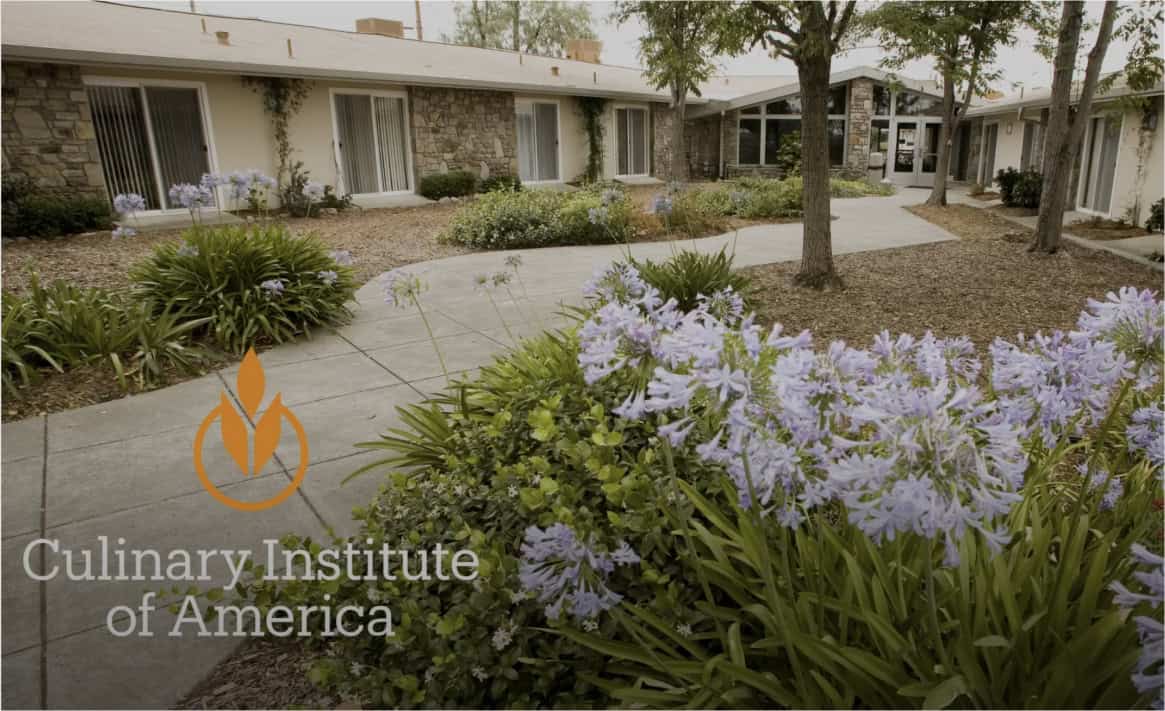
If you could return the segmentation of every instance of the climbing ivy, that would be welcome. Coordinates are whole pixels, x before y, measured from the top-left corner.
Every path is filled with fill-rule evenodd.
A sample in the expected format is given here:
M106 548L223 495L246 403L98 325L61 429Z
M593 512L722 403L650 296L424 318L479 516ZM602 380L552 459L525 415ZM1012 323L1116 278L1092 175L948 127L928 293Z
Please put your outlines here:
M276 177L281 187L290 169L290 158L292 150L288 129L290 118L298 112L304 100L310 92L310 86L307 81L299 78L243 76L243 83L262 97L264 111L270 118L279 163Z
M604 128L602 122L602 117L606 104L606 99L598 97L579 97L580 107L583 115L584 129L587 135L589 150L585 175L586 182L596 182L601 179L603 170L603 144Z

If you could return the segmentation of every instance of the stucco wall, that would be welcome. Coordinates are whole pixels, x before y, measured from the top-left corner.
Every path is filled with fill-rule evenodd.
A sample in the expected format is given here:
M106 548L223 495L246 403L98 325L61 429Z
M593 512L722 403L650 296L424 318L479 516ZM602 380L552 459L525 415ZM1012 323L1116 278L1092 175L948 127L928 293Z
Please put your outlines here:
M2 109L3 170L6 176L22 176L32 179L41 189L105 196L106 188L89 105L79 66L15 62L4 62Z
M1124 218L1142 225L1147 217L1150 205L1165 195L1165 158L1163 154L1162 97L1155 97L1149 109L1156 112L1156 128L1151 131L1146 123L1144 113L1140 110L1125 111L1124 115L1109 216L1114 219Z

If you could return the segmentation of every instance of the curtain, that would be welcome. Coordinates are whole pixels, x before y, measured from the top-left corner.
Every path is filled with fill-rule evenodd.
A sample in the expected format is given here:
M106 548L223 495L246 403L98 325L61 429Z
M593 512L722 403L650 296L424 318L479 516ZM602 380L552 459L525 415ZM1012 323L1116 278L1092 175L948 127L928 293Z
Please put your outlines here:
M376 115L376 132L379 139L379 155L384 183L383 190L387 192L409 190L408 172L405 158L407 154L406 133L404 126L404 100L396 97L374 97L374 104Z
M148 210L160 209L159 195L151 158L141 94L139 87L101 86L89 86L87 89L104 177L111 197L124 193L137 193L144 197Z
M205 141L197 88L145 87L145 94L162 184L167 193L170 186L181 183L198 184L205 173L209 172L208 148ZM167 207L174 209L182 206L170 203L166 194Z
M372 120L371 99L370 95L336 94L335 99L339 145L343 169L344 187L347 192L355 194L364 194L381 192L377 173L375 131Z

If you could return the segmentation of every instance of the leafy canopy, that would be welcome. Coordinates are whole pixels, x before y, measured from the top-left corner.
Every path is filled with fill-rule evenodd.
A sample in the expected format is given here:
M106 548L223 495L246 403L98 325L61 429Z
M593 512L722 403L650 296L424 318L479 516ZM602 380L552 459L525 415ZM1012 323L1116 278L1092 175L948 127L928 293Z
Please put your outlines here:
M715 65L713 57L718 46L717 37L709 30L719 24L725 7L722 3L681 1L669 2L655 2L648 0L619 2L614 18L622 24L634 17L641 20L646 32L639 39L639 55L645 66L645 75L656 89L670 88L675 95L690 93L700 97L700 83L707 81Z
M488 48L515 50L533 54L561 56L565 53L566 41L573 39L592 39L596 37L588 4L557 1L535 2L528 0L513 0L490 2L469 1L454 4L455 27L453 36L443 35L441 40L457 44Z

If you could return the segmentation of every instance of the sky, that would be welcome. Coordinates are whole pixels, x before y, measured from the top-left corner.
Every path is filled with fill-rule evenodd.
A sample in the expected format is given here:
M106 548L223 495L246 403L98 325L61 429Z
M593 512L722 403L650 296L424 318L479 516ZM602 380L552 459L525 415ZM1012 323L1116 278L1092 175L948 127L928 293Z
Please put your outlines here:
M369 17L400 20L407 25L406 36L415 38L415 3L411 0L380 1L328 0L194 0L197 12L258 18L339 29L353 30L356 18ZM1032 88L1050 85L1052 71L1050 63L1034 50L1034 35L1028 32L1021 35L1015 44L1000 50L997 64L1004 76L992 87L1007 94L1021 86ZM609 19L614 7L614 2L588 2L599 38L603 43L602 60L605 64L639 66L637 41L643 29L634 21L619 26ZM769 58L763 50L757 49L745 55L718 59L722 73L736 75L796 75L792 62ZM442 33L452 35L455 19L453 2L430 0L421 2L422 24L425 40L440 40ZM877 66L883 54L876 46L858 46L833 60L834 71L863 65ZM1106 56L1104 71L1119 70L1123 65L1128 47L1122 42L1114 39ZM918 79L938 79L930 62L916 62L900 71L902 75ZM123 0L131 4L190 10L190 0ZM1099 18L1101 2L1090 2L1087 7L1091 17Z

